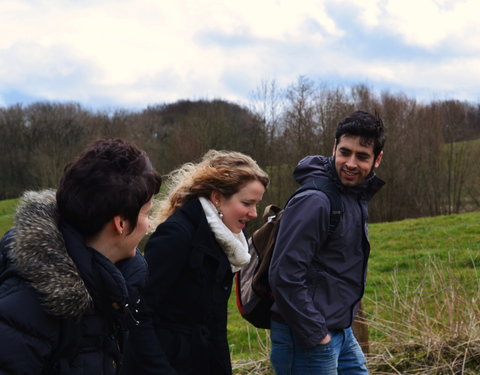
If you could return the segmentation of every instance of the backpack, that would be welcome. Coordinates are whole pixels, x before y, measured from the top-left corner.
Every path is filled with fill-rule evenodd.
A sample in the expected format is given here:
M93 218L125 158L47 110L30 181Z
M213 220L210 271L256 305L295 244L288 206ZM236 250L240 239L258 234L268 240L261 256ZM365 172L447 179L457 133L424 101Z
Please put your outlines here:
M251 258L249 264L236 273L235 279L237 307L242 317L256 327L270 329L270 309L274 301L273 295L268 282L268 272L278 229L284 210L276 205L269 205L264 210L263 219L264 223L251 236L248 241ZM328 231L328 238L334 232L340 220L343 210L340 194L332 181L326 177L317 177L309 180L297 189L287 202L300 192L313 189L323 191L329 199L331 207Z

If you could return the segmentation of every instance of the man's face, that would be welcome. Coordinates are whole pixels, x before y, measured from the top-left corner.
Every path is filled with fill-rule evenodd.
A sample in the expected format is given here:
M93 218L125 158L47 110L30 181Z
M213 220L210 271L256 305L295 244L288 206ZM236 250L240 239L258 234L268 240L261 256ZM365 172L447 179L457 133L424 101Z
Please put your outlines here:
M374 159L373 142L367 145L361 145L361 137L355 136L344 135L340 137L338 144L334 144L333 154L335 158L335 168L341 183L345 186L350 187L356 186L362 184L373 169L378 167L382 158L383 151Z

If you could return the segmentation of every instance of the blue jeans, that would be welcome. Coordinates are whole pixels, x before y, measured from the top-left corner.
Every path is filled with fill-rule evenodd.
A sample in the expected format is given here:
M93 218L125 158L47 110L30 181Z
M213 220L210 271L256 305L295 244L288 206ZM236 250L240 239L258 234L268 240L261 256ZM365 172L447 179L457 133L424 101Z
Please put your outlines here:
M321 344L309 349L302 348L286 324L272 320L271 325L271 338L272 346L270 358L274 369L277 375L304 375L308 374L329 375L345 374L350 375L367 375L368 371L363 353L357 341L352 332L351 328L335 331L329 331L332 340L329 343L322 345Z

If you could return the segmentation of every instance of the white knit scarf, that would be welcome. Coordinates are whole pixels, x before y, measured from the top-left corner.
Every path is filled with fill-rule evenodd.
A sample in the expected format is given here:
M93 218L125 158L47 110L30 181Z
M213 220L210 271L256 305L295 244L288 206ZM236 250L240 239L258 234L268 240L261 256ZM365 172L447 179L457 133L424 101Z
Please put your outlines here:
M199 198L208 222L216 239L222 248L230 263L232 272L236 272L249 263L250 259L250 255L248 251L248 244L243 232L238 233L233 233L223 222L219 216L216 208L212 202L208 199L201 197Z

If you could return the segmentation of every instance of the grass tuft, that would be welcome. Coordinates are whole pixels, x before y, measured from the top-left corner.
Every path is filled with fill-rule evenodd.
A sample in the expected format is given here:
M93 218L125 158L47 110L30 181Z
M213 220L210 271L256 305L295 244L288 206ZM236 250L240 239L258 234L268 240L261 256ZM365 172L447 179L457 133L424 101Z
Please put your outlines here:
M369 330L378 339L370 344L371 354L368 358L368 364L372 374L420 374L431 375L478 374L480 370L480 292L477 270L474 266L475 274L468 288L465 276L456 272L458 266L453 259L445 263L439 263L432 256L423 268L423 275L419 280L413 279L400 283L395 273L391 276L390 291L393 298L387 302L380 300L366 299L364 303L373 307L373 311L368 316Z
M18 203L18 199L12 199L0 201L0 237L11 227L13 220L15 209Z

